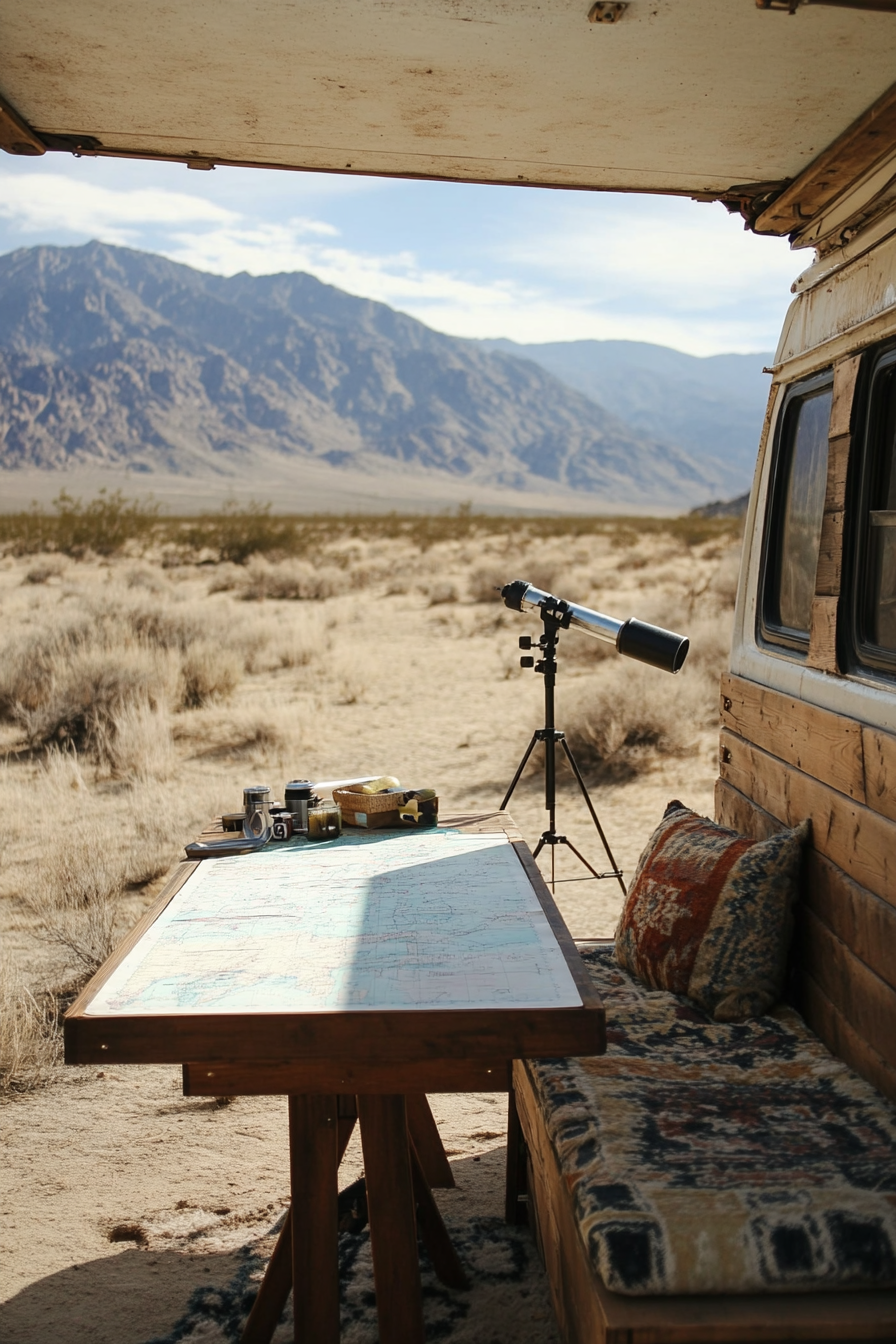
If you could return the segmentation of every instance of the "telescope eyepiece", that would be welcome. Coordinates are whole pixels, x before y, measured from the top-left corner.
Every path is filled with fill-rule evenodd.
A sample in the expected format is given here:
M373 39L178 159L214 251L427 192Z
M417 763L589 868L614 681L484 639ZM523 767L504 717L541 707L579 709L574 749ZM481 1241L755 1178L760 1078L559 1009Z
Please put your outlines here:
M501 590L501 596L506 606L511 610L523 611L522 602L530 586L526 580L516 580L506 584Z
M678 672L683 665L689 649L688 638L631 617L623 625L617 637L616 646L619 653L673 674Z

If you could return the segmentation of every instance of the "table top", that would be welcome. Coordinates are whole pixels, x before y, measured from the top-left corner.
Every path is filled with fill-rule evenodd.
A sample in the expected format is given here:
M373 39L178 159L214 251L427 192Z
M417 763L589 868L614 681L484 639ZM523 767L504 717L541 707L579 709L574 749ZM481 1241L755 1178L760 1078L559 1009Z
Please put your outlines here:
M66 1058L69 1062L173 1062L211 1060L358 1058L389 1062L426 1057L513 1057L596 1052L603 1048L603 1010L541 875L505 813L445 817L438 828L416 831L349 832L336 842L289 842L254 854L182 864L154 906L84 990L65 1018Z

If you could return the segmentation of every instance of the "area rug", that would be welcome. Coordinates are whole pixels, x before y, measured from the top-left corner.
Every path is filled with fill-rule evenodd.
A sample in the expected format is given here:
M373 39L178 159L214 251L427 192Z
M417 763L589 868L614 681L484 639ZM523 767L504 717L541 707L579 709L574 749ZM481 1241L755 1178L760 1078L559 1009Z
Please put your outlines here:
M449 1344L559 1344L544 1273L528 1229L510 1228L498 1218L483 1217L445 1223L467 1272L471 1287L462 1291L445 1288L437 1279L424 1249L420 1250L426 1341L445 1341ZM211 1226L191 1225L188 1218L167 1227L146 1227L149 1244L197 1257L197 1285L170 1333L145 1341L150 1344L236 1344L284 1217L268 1213L264 1224L250 1230L229 1225L225 1217ZM376 1305L369 1234L366 1229L357 1234L342 1233L339 1240L340 1290L342 1327L341 1344L375 1344L378 1338ZM236 1270L225 1285L200 1284L204 1257L235 1252ZM294 1335L291 1298L274 1336L274 1344L291 1344Z

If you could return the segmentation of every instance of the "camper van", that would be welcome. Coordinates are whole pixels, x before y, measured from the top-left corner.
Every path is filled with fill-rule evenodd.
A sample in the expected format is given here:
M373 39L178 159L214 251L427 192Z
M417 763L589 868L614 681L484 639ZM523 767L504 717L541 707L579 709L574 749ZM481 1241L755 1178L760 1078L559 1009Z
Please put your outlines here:
M855 1089L855 1106L896 1100L896 84L896 4L891 0L520 0L340 0L180 2L160 8L50 0L39 8L7 0L0 57L0 146L13 155L76 154L176 161L195 171L226 164L269 170L374 174L563 189L647 192L691 197L739 216L755 234L789 238L794 250L793 296L778 345L748 511L729 672L722 678L716 820L739 835L762 841L811 820L786 996L812 1030L787 1065L794 1096L813 1070ZM673 1292L658 1278L641 1293L607 1285L589 1242L562 1134L531 1069L518 1061L513 1071L509 1217L526 1208L543 1254L560 1329L567 1344L693 1344L700 1341L896 1339L896 1248L876 1213L839 1281L800 1277L801 1245L810 1268L830 1231L792 1233L792 1277L750 1287ZM867 1190L868 1205L888 1198L892 1214L894 1191ZM796 1099L791 1122L798 1130L806 1108Z

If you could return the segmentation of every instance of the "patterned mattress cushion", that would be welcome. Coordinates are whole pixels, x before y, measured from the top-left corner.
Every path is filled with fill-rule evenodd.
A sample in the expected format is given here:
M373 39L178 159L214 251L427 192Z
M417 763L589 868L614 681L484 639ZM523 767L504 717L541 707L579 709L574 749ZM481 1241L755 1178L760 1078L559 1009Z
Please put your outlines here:
M632 1295L791 1291L896 1286L896 1110L824 1048L795 1011L787 1007L739 1024L717 1024L681 996L647 989L616 964L612 943L583 954L607 1009L608 1047L605 1056L531 1061L527 1065L591 1261L609 1290Z
M809 832L809 822L758 842L716 824L676 802L671 803L641 857L616 930L616 961L648 986L687 995L719 1021L738 1021L763 1013L781 997L793 925L792 910L797 891L803 846Z

